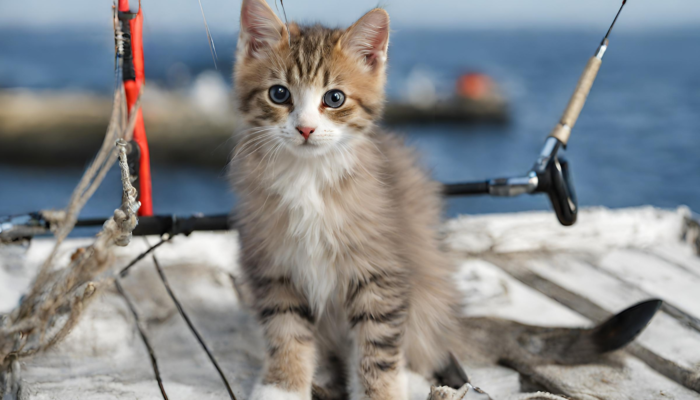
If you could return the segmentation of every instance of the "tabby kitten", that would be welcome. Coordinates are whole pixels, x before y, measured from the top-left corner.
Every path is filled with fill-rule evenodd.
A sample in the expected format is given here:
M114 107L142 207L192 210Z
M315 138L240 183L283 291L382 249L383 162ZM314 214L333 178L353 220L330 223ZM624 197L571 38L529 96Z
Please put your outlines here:
M431 379L448 363L450 349L456 347L458 293L450 280L454 268L439 247L438 232L441 210L440 186L417 166L416 155L397 138L376 126L383 110L390 17L383 9L373 9L347 29L331 29L320 26L284 25L264 0L243 0L234 78L240 113L248 128L237 133L239 141L231 165L232 182L240 200L238 210L244 283L264 331L267 348L263 374L250 399L311 399L315 382L319 365L333 365L335 393L347 391L352 399L407 399L406 368Z

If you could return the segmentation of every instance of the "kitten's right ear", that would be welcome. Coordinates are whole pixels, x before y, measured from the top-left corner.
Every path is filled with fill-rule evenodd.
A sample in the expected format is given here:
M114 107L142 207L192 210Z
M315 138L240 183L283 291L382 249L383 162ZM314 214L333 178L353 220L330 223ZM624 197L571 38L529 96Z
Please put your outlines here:
M389 15L384 9L376 8L367 13L362 17L345 32L339 43L343 49L361 61L370 68L375 71L383 69L386 63L389 40Z
M238 58L245 57L260 58L264 56L267 51L271 49L275 49L280 43L286 42L289 34L285 25L276 15L265 0L243 0L241 11L239 40L237 46L237 54Z

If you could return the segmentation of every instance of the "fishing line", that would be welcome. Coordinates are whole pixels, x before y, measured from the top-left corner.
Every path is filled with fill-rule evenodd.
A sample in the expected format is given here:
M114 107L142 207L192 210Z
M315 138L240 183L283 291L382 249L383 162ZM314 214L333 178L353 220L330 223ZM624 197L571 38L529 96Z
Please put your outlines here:
M215 67L218 70L217 62L218 58L215 47L214 41L212 36L206 19L201 0L198 0L200 9L203 17L205 28L210 49Z
M286 11L283 0L279 0L280 4L281 4L285 21L285 25L287 29L288 37L288 43L291 47L291 35L289 31L288 19L287 18ZM277 8L277 0L275 0L275 6L277 9L278 14L279 12L279 8Z
M219 365L213 354L201 336L185 311L180 302L172 290L166 277L154 253L152 257L156 270L169 296L174 303L180 315L181 315L212 363L223 382L229 395L232 400L236 400L236 397L223 371ZM162 395L168 400L163 387L154 353L147 338L139 325L139 320L136 312L125 293L118 280L126 276L131 268L162 245L170 241L175 235L168 235L151 247L146 238L144 239L149 248L145 251L141 253L119 272L118 277L115 278L115 283L119 292L124 297L136 320L136 324L149 353L156 377L160 387Z
M126 266L119 272L119 277L123 278L128 275L129 270L137 263L163 244L169 241L175 236L167 235L167 237L162 239L157 243L149 248L144 252L140 254L135 258Z
M153 347L152 347L143 327L142 327L140 318L134 305L126 293L117 277L114 282L117 290L124 299L134 318L136 327L149 354L151 365L162 396L164 400L169 400L166 391L165 391L163 382Z
M157 272L169 296L175 305L179 313L184 320L215 368L221 379L226 389L231 400L237 400L228 380L213 354L199 333L182 306L171 287L163 270L154 253L152 258ZM148 244L147 238L143 240Z

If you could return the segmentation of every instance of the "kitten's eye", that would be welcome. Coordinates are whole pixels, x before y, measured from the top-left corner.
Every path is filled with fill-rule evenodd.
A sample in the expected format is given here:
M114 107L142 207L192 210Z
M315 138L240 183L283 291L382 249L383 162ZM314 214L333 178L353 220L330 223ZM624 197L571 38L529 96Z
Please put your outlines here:
M269 95L271 99L274 103L280 104L284 104L290 99L291 95L289 91L286 87L280 85L276 85L271 87L269 91Z
M333 108L338 108L344 104L345 99L345 95L342 91L335 89L326 92L323 98L323 101L326 106Z

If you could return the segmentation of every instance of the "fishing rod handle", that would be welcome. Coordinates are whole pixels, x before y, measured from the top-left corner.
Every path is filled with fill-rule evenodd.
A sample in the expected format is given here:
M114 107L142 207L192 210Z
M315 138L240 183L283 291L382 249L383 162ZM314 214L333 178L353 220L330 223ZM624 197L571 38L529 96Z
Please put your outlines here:
M459 183L451 184L445 184L443 190L443 194L447 196L468 195L472 195L489 194L489 181L480 181L478 182Z
M560 121L549 136L558 139L565 147L569 139L572 130L584 106L592 86L600 69L602 62L600 58L594 56L589 60L583 73L580 78L575 90Z

